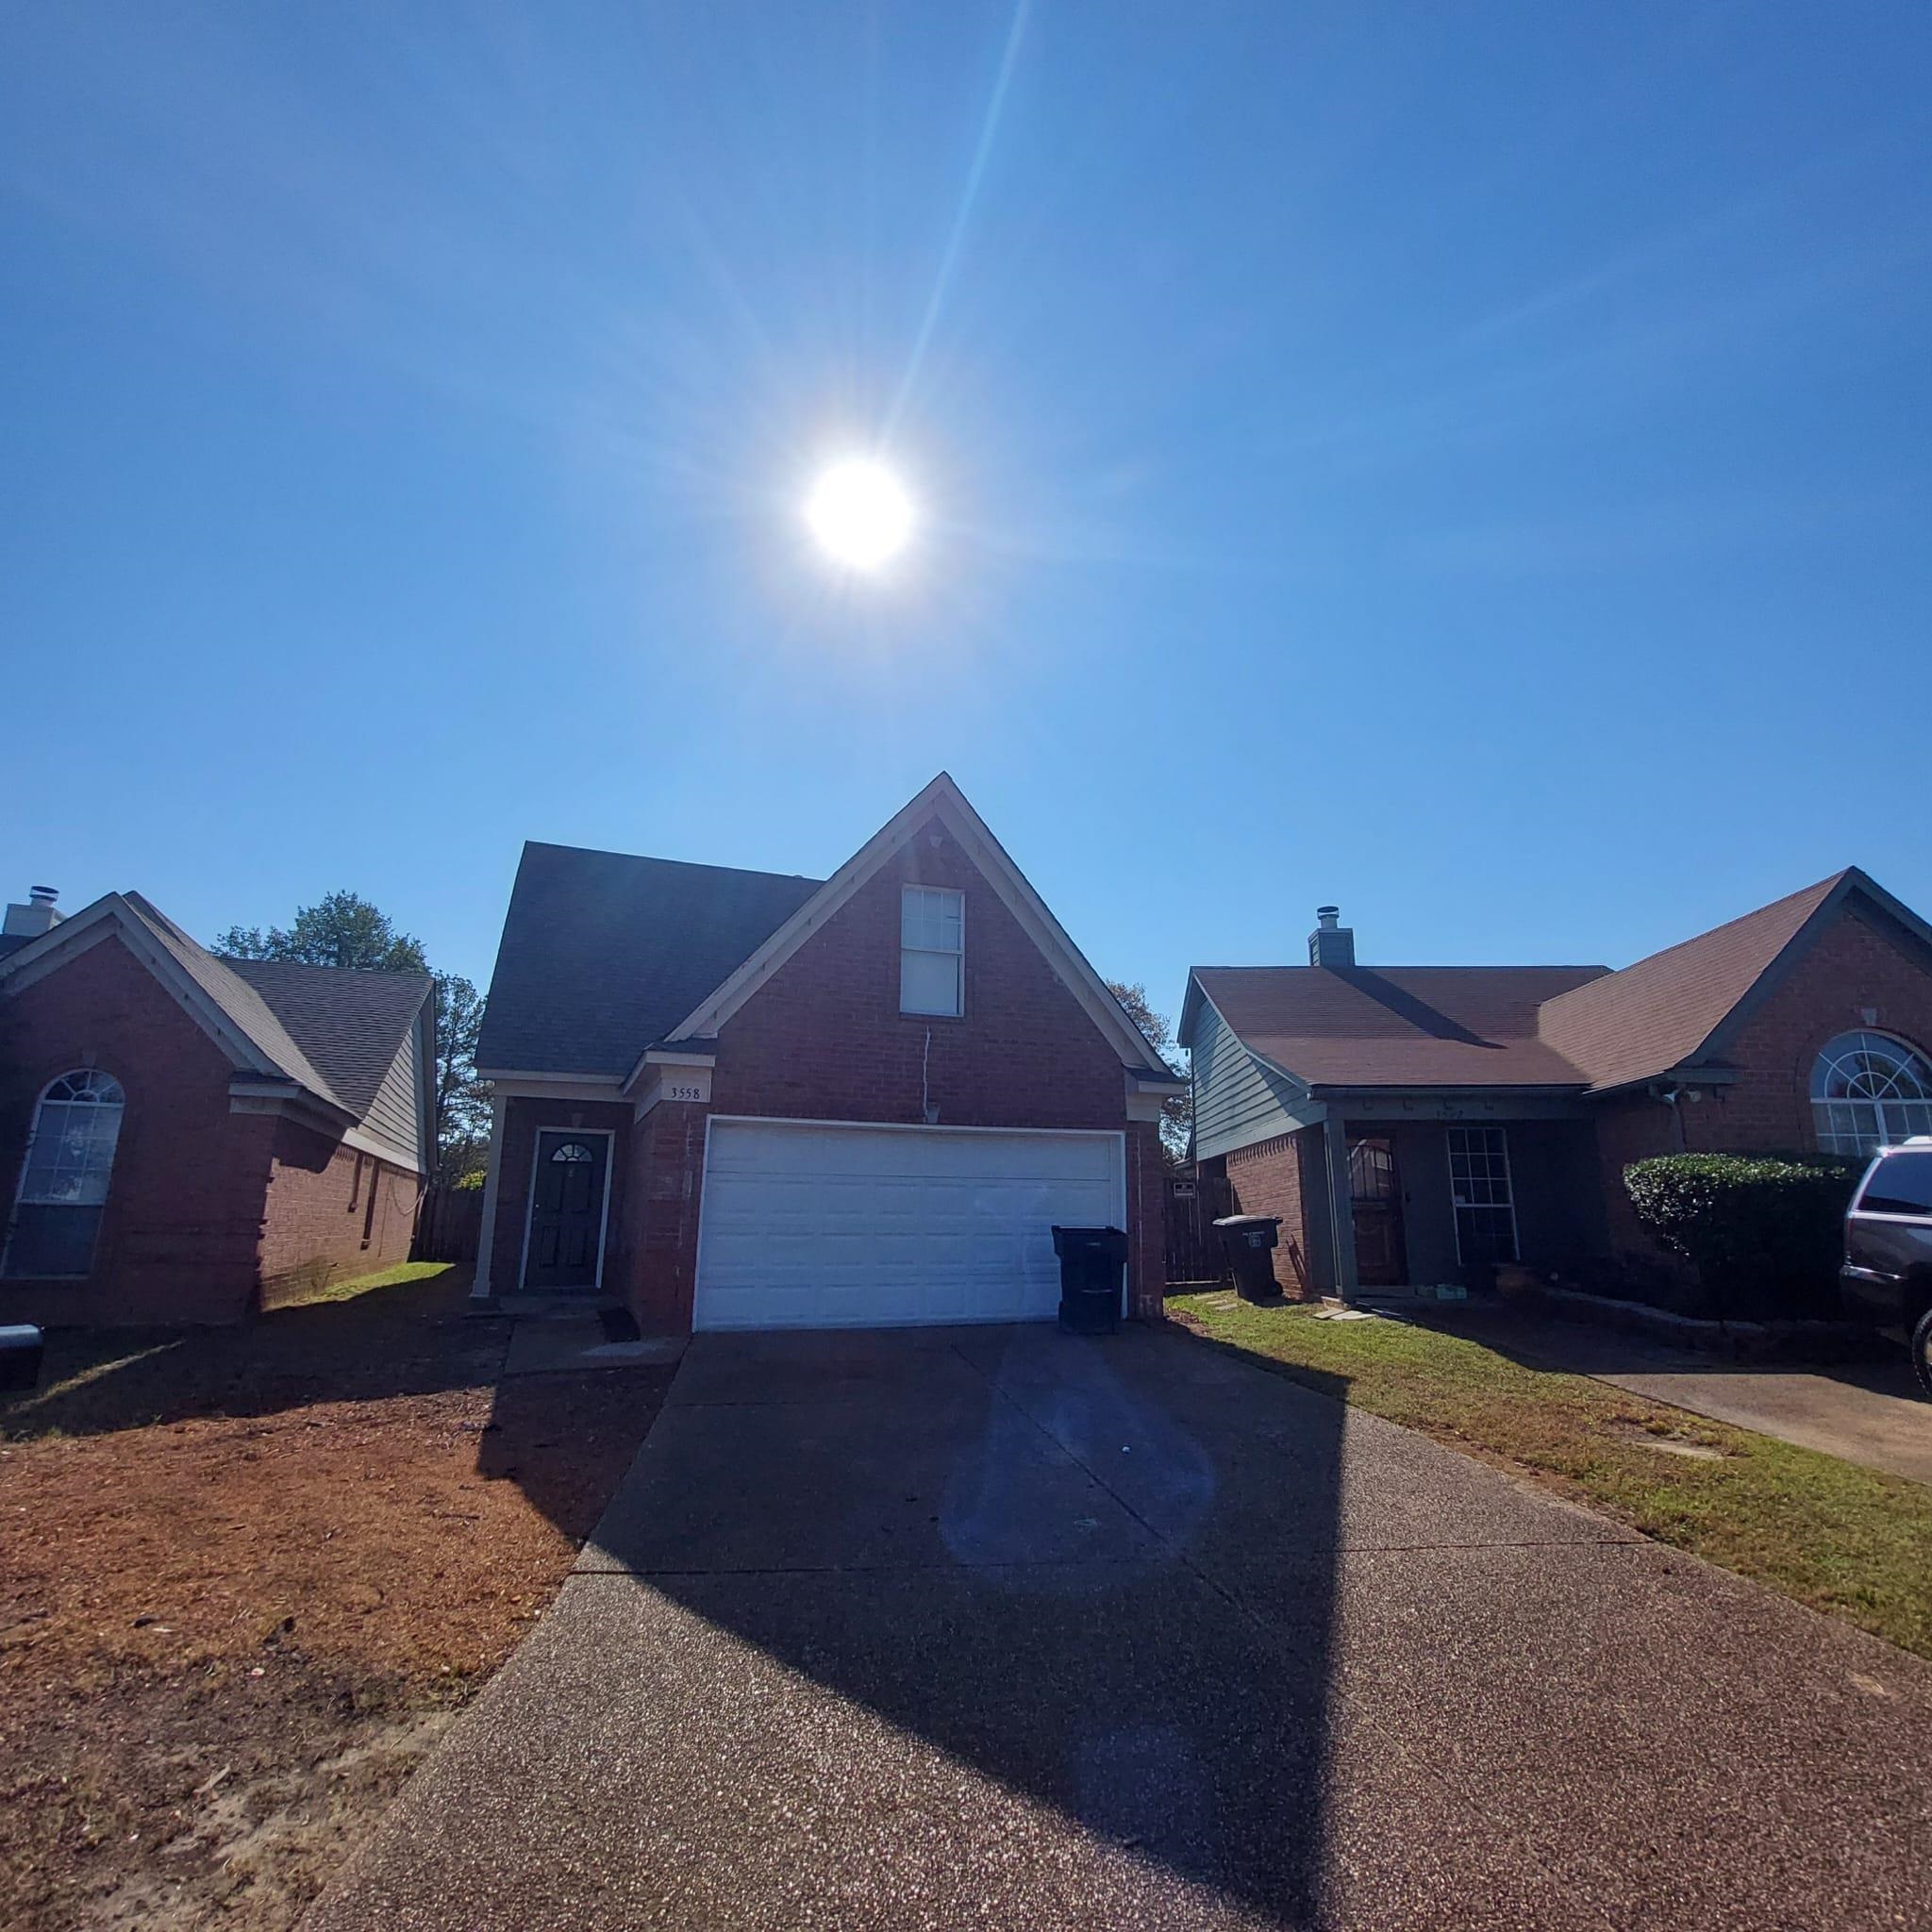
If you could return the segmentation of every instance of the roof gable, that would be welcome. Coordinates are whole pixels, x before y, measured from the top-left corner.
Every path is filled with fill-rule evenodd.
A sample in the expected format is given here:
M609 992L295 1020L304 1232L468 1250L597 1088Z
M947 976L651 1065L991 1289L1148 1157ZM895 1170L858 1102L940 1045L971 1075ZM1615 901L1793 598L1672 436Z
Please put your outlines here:
M109 931L117 933L131 953L174 990L192 1015L227 1056L237 1072L296 1086L352 1122L361 1120L432 992L427 974L376 973L234 959L211 954L139 892L108 893L0 960L0 977L19 984L51 971Z
M1856 899L1923 947L1932 951L1932 927L1855 866L1550 1002L1542 1017L1543 1036L1591 1074L1592 1092L1608 1091L1662 1076L1680 1067L1716 1059L1748 1011L1809 947L1850 900Z
M686 1014L669 1037L708 1039L817 931L910 840L936 819L952 835L1117 1053L1124 1069L1155 1086L1181 1084L1076 946L948 774L941 772Z
M1849 869L1550 1001L1541 1013L1542 1038L1585 1072L1594 1091L1654 1078L1698 1058L1719 1029L1774 963L1855 875Z

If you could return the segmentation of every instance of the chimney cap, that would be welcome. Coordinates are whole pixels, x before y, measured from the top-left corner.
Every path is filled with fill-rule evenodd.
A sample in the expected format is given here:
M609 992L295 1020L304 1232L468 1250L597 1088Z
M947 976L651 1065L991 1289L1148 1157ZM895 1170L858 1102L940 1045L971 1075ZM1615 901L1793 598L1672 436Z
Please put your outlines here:
M1330 904L1319 906L1316 909L1316 916L1319 925L1324 928L1333 929L1338 925L1340 915L1339 906Z
M29 892L30 901L51 905L58 899L58 889L43 885L37 885L30 888Z

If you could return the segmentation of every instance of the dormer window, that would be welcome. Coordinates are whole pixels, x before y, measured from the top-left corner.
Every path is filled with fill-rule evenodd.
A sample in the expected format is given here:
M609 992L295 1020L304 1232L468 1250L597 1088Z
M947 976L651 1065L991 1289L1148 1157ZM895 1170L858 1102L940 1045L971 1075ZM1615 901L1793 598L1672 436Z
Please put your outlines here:
M902 891L901 1011L906 1014L956 1017L963 1012L963 892L910 885Z

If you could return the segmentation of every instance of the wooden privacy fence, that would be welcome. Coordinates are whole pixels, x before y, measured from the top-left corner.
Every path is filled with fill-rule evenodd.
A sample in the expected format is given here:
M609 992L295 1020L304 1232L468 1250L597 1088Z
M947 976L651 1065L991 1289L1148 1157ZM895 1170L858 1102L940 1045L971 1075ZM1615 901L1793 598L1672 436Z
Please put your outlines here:
M423 1261L475 1262L481 1227L482 1188L453 1188L432 1185L425 1193L419 1211L410 1258Z
M1224 1177L1171 1175L1166 1182L1168 1192L1166 1219L1166 1281L1170 1287L1184 1283L1220 1282L1227 1278L1227 1264L1213 1221L1231 1212L1229 1186Z

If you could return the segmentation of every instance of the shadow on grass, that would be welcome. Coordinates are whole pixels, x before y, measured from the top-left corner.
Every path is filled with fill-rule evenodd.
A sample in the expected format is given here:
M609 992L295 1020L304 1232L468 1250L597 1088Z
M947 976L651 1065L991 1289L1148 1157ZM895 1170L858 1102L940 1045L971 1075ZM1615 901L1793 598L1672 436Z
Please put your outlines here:
M1525 1368L1596 1376L1670 1373L1724 1375L1807 1374L1872 1392L1909 1398L1917 1394L1915 1381L1903 1349L1873 1332L1857 1340L1867 1352L1846 1359L1753 1359L1708 1353L1604 1322L1570 1319L1511 1307L1507 1301L1473 1300L1465 1303L1420 1304L1402 1311L1401 1320L1477 1343Z
M47 1434L96 1435L202 1417L264 1417L322 1403L366 1401L489 1385L497 1376L508 1331L508 1322L467 1314L467 1277L454 1271L273 1311L229 1328L55 1331L49 1338L40 1390L0 1398L0 1436L17 1439Z

